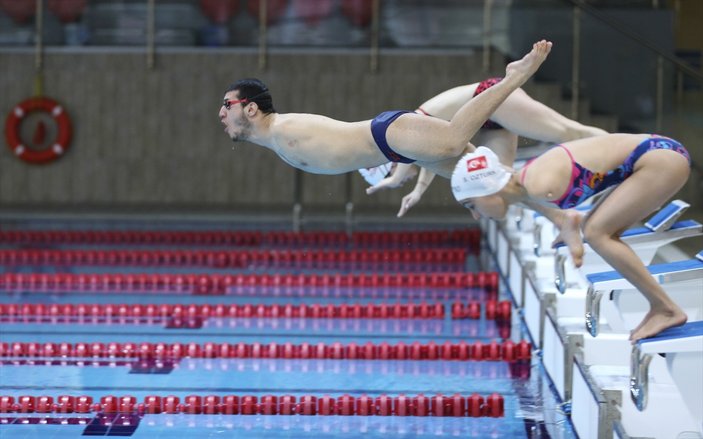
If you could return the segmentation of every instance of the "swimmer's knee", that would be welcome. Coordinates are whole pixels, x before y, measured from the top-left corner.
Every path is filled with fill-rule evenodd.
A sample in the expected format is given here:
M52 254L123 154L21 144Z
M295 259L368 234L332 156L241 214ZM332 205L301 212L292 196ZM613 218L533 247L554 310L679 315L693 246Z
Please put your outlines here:
M445 158L452 158L461 156L465 153L470 140L465 138L462 136L452 136L452 137L443 148L444 150Z
M466 149L467 142L463 141L459 142L448 140L444 142L439 142L435 143L432 147L433 162L454 158L458 158L463 155Z
M604 239L608 239L607 235L604 231L599 229L597 226L593 226L587 222L583 227L582 231L584 240L590 244L594 248L598 246Z

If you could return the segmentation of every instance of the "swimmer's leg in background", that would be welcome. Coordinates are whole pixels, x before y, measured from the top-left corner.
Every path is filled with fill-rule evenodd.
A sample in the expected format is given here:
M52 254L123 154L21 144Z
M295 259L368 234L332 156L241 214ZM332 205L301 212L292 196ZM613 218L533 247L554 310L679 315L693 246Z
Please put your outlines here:
M572 140L606 134L606 131L596 127L585 125L566 117L544 104L532 98L522 89L518 89L511 94L496 110L490 118L508 130L520 136L551 143L560 143Z

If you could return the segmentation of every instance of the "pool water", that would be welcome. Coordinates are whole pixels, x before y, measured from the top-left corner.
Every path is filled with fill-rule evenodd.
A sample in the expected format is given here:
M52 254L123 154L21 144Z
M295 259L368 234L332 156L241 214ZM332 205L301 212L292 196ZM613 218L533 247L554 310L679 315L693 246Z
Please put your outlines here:
M1 243L0 304L0 438L65 438L83 436L129 436L137 438L220 437L388 437L567 438L576 437L529 342L525 338L519 313L510 310L511 296L505 285L447 285L432 280L415 285L412 276L439 273L465 274L481 272L479 248L468 248L466 242L422 242L427 230L405 231L403 237L320 245L285 242L219 246L214 243L144 243L135 238L105 242L62 242L56 237L29 243L13 238ZM258 275L248 286L235 283L208 290L156 283L147 287L133 279L140 275L194 275L220 282L222 276ZM214 251L249 252L244 265L197 263L206 259L175 257L174 252ZM275 275L293 275L302 285L317 275L341 276L335 281L306 286L271 283ZM62 396L93 398L88 409L71 411L58 402ZM406 279L393 282L354 280L371 274L407 274ZM251 251L279 254L282 250L306 255L253 261ZM130 252L158 251L161 263L136 257L117 257ZM53 264L47 258L30 260L21 254L51 248ZM63 283L62 275L93 275L92 283ZM426 255L459 250L459 259ZM399 251L406 259L404 263L383 249ZM75 253L93 251L91 262ZM286 415L283 400L295 401ZM31 395L33 404L20 400Z

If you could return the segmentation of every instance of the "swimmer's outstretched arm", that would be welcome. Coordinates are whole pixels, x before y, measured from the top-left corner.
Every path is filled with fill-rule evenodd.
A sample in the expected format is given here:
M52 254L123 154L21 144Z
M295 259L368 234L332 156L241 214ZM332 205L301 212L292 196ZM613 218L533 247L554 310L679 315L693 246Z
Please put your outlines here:
M396 217L401 217L412 207L418 203L433 180L436 174L424 168L421 168L419 176L413 191L406 195L402 200L400 209Z
M378 183L367 188L366 190L367 196L380 190L385 189L397 188L403 185L408 180L413 178L417 173L413 164L397 163L391 173L391 175L383 179Z

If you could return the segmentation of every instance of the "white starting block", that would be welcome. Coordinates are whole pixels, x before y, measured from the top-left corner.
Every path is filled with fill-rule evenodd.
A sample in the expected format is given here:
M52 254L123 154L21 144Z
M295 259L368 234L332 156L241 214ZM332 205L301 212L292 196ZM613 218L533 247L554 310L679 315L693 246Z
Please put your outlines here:
M525 269L536 273L553 272L553 260L554 250L550 248L541 252L541 257L535 255L535 249L539 247L535 245L535 239L542 239L541 228L544 224L549 223L547 219L531 210L516 206L511 206L504 222L499 226L484 224L490 234L490 228L495 227L495 251L497 263L500 271L506 278L514 295L515 303L518 308L524 306L525 296ZM550 237L550 244L554 237Z
M520 230L527 232L531 231L533 246L533 251L536 256L542 256L554 254L550 244L558 234L558 228L538 212L532 212L532 224L531 228L521 228ZM691 205L681 200L674 200L668 204L663 208L648 221L645 226L647 230L656 231L662 231L671 227L676 221ZM581 212L586 213L595 206L591 203L585 203L574 208ZM530 217L524 215L521 217Z
M587 277L612 268L606 265L572 273L565 270L563 295L554 279L556 254L568 255L565 248L556 252L549 247L556 233L546 218L526 210L511 207L506 220L499 223L487 220L481 221L501 272L507 281L533 343L542 351L542 362L563 401L572 402L572 422L581 438L650 438L703 439L703 353L697 356L684 352L662 356L650 354L645 362L650 406L640 413L635 402L625 394L630 393L632 348L629 339L629 329L639 323L648 309L648 302L629 284L616 284L614 277L599 285L598 291L610 298L589 312L596 331L601 330L598 337L590 337L584 327L584 310L587 298ZM624 232L623 238L640 256L645 264L651 263L659 248L682 238L701 234L703 226L695 221L677 221L689 205L679 200L668 205L655 215L642 227ZM690 321L703 318L703 274L695 272L703 261L693 260L650 266L653 275L677 303L686 311ZM686 379L682 371L697 374L697 380L687 396L679 388ZM703 334L695 341L703 352ZM535 236L531 232L536 224L543 228ZM649 344L649 339L637 345Z
M670 203L647 222L644 227L631 228L622 233L621 239L630 246L646 265L651 263L658 249L680 239L701 234L703 225L693 220L676 221L689 206L686 202L675 200ZM571 264L567 267L566 261L570 259L567 248L561 245L557 250L554 262L554 279L557 290L563 293L570 283L585 287L586 283L584 278L587 274L606 271L611 268L606 262L585 243L585 253L582 267L577 269Z
M543 238L542 228L552 230L548 220L536 212L517 205L511 205L508 210L505 220L499 222L482 218L482 227L487 233L489 246L495 253L499 268L506 277L509 269L508 252L509 248L517 250L521 253L528 252L536 256L535 260L538 260L539 256L552 255L554 251L550 245L555 236ZM550 239L549 244L541 245L543 239Z
M661 209L655 214L645 223L645 227L649 230L654 231L663 231L671 227L691 205L681 200L673 200ZM539 213L533 211L533 222L544 224L540 233L547 236L540 236L534 241L542 243L540 247L535 249L535 253L538 257L542 251L549 253L552 240L558 233L557 227ZM596 204L587 202L574 208L583 213L588 213Z
M535 271L536 287L543 292L549 292L555 289L563 294L572 288L578 300L585 292L587 284L584 278L585 274L607 270L611 268L594 252L586 245L586 253L584 257L584 264L579 270L572 266L567 270L568 249L564 247L560 248L555 256L553 249L546 250L547 244L538 244L544 241L551 243L557 231L542 215L534 214L535 219L534 236L528 232L518 230L519 219L527 217L522 209L513 209L509 214L505 223L500 227L491 221L485 223L494 242L493 248L501 274L507 278L516 297L516 306L523 306L520 284L524 282L523 270L528 268ZM689 207L687 203L677 200L672 202L650 219L645 227L633 228L622 234L623 238L642 258L645 263L649 263L660 247L684 237L700 234L703 226L694 221L685 221L674 224L675 220ZM562 297L559 307L565 310L566 315L576 315L568 309L575 307L579 315L583 306L577 299L573 305L568 303L568 297ZM533 256L532 253L540 253L542 257ZM545 226L550 232L540 231ZM581 209L591 208L586 206ZM560 310L559 314L564 315Z
M586 275L589 283L586 301L586 329L594 337L598 335L600 327L600 314L601 300L605 293L609 295L610 300L614 301L619 312L618 315L609 315L607 321L613 330L625 331L639 323L649 309L649 305L641 294L634 287L630 282L625 280L616 270ZM689 321L703 320L703 250L694 259L648 266L648 270L656 281L663 286L668 295L687 313Z
M485 231L486 235L486 241L488 246L491 251L495 253L497 247L498 233L498 222L487 218L482 216L481 221L481 228Z
M551 245L559 232L555 225L548 220L541 214L534 211L532 216L534 227L532 230L533 242L533 254L538 257L553 254L554 251ZM588 213L598 202L606 197L614 188L611 188L590 198L573 209L583 213ZM687 206L683 209L690 207L686 202L680 202Z
M530 286L527 282L514 280L516 269L511 266L510 286L514 290L522 286L521 296L525 304L526 321L538 346L543 347L546 357L553 355L551 367L554 374L565 377L564 387L560 392L563 398L568 399L570 386L569 382L570 356L569 346L574 343L585 349L586 364L597 364L601 361L590 353L601 351L600 345L605 343L616 352L628 347L627 334L629 330L625 323L616 323L623 319L621 311L617 306L619 302L644 300L638 292L634 291L629 294L614 294L615 302L608 302L604 307L604 313L592 313L593 306L587 310L588 331L597 331L600 319L611 321L609 335L598 342L583 337L584 309L597 295L588 293L586 281L568 285L569 288L557 289L558 283L551 284L550 278L539 277L539 272L535 273ZM677 202L665 208L663 213L650 221L647 238L641 237L641 229L625 232L630 238L624 238L638 253L642 246L649 247L644 252L648 258L653 258L658 248L682 237L700 233L702 226L696 222L683 221L666 230L667 226L689 205ZM679 300L687 311L690 319L696 319L700 313L699 298L686 293L686 299ZM630 327L634 327L643 317L646 312L638 314L635 306L630 316L625 313L629 320L637 320ZM610 269L601 259L601 265L596 264L591 268L586 260L583 267L586 274L601 266ZM626 356L616 356L618 364L628 360ZM550 321L541 320L548 316L547 310L551 310ZM648 310L646 302L638 307ZM545 368L550 368L549 360L545 360ZM686 274L681 274L676 278L682 280ZM680 287L669 287L673 289L686 287L685 283ZM540 319L531 324L530 319ZM557 352L548 352L553 347ZM530 291L537 297L530 297ZM583 275L578 272L578 279Z
M652 378L649 368L654 354L662 354L666 356L666 362L668 370L679 393L679 397L685 405L689 414L693 418L694 426L682 427L681 432L686 432L688 437L703 438L703 321L695 321L684 325L666 330L654 337L641 340L632 348L630 375L630 396L635 407L641 412L646 412L650 403L662 398L650 385ZM668 437L676 437L681 433L677 432Z
M675 223L670 229L654 232L645 227L630 229L621 235L622 240L632 248L646 266L651 263L658 249L675 241L688 237L700 235L703 230L703 225L693 220L686 220ZM583 266L577 269L571 263L568 268L566 262L569 258L568 251L565 247L560 247L555 255L554 280L556 288L561 292L565 291L572 284L586 287L585 278L588 274L605 271L611 268L605 261L586 244L584 244L585 252Z
M581 358L584 365L601 365L618 366L624 369L628 365L630 348L629 333L625 332L605 332L595 339L586 335L583 326L583 320L572 317L557 317L555 309L548 304L542 332L543 340L542 346L544 367L551 377L557 391L562 399L567 401L572 399L573 377L573 366L574 356L578 354Z
M573 367L573 393L571 419L580 438L614 438L618 423L620 428L619 437L634 438L647 438L698 439L702 437L697 432L699 427L687 407L666 369L666 360L657 355L657 363L663 364L661 382L651 382L649 388L652 398L650 407L642 412L638 411L631 399L626 397L629 386L629 372L627 367L621 367L593 365L589 366L583 365L577 357Z
M571 409L571 420L579 437L585 439L609 439L613 437L614 426L620 419L620 414L618 408L622 402L622 392L615 390L605 390L601 388L588 371L588 367L577 357L572 365L573 387L573 395Z
M588 276L611 269L597 254L587 248L583 266L579 270L574 269L571 273L571 282L567 282L566 272L562 270L567 257L558 253L555 257L556 267L554 277L545 276L545 271L535 271L536 287L549 302L554 309L556 319L569 318L579 318L583 323L584 308L588 307L589 312L589 323L597 327L599 316L590 315L591 306L589 300L596 299L596 293L588 295L589 280ZM695 221L683 221L675 224L670 230L655 232L648 232L646 237L642 237L641 233L626 232L628 237L623 237L623 241L627 242L640 257L644 264L649 264L659 248L684 237L700 234L703 226ZM615 309L614 304L608 304L608 308ZM534 266L538 268L543 266L538 263ZM622 325L613 328L622 330ZM611 319L614 323L617 319Z
M656 337L640 341L632 352L633 365L624 367L607 365L586 365L578 352L574 357L572 369L573 381L572 410L571 419L580 438L649 438L698 439L703 438L703 426L700 421L703 413L703 327L699 321L672 330L664 331ZM641 411L636 405L644 403ZM653 354L666 354L665 358ZM627 393L637 396L627 398Z
M626 351L629 346L629 331L641 321L649 310L649 304L638 290L614 271L588 275L589 287L586 298L585 329L592 337L584 336L584 317L562 317L570 312L558 308L563 304L563 295L556 298L545 295L549 307L542 330L543 362L562 398L568 400L571 396L572 381L571 370L573 354L580 349L585 365L595 364L616 366L628 363ZM656 265L648 267L654 278L663 286L667 293L687 314L689 321L703 320L703 251L691 260ZM566 304L578 304L578 299L567 298ZM605 322L609 329L596 338ZM606 293L611 300L601 305L601 299Z
M533 274L535 270L531 268L535 261L525 259L518 248L520 231L516 227L524 211L512 205L506 221L498 222L483 217L480 221L487 245L495 257L499 272L508 280L514 303L517 308L524 308L522 312L531 340L535 346L540 346L541 338L541 327L545 310Z
M619 437L642 437L703 438L703 322L696 322L666 331L654 338L640 341L637 346L648 346L634 349L630 355L629 329L639 323L648 310L648 304L638 291L620 292L616 290L607 304L611 309L607 315L610 331L604 331L596 338L585 336L582 319L556 318L553 310L548 308L543 326L542 361L563 400L572 401L574 424L580 416L585 416L581 430L577 427L581 437L613 437L612 423L622 415L620 428L633 436L622 433ZM690 320L700 320L703 313L703 259L703 252L695 259L650 267L654 277L667 288L667 292L687 313ZM624 298L641 300L639 312L630 311L626 326L614 328L611 322L614 315L629 313ZM656 401L651 411L657 416L638 413L638 405L644 407L649 384L648 376L654 382L652 386ZM610 281L609 287L632 288L630 284L617 284L615 279ZM634 399L622 401L621 393L630 391ZM652 353L666 353L666 359L652 355ZM579 359L581 371L574 364L575 357ZM593 275L604 277L605 273ZM644 398L641 404L637 397Z

